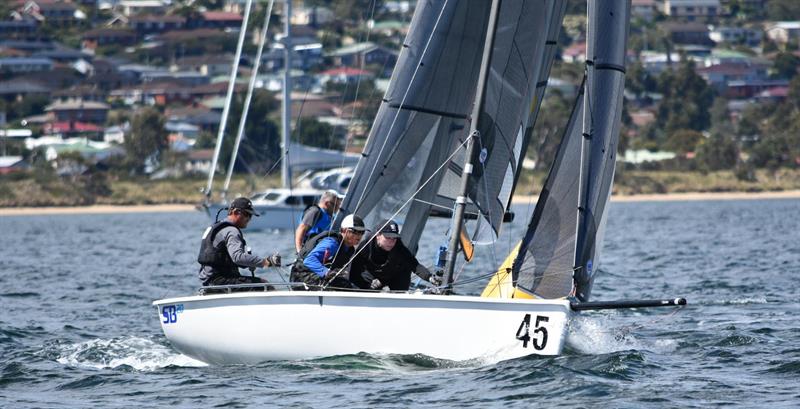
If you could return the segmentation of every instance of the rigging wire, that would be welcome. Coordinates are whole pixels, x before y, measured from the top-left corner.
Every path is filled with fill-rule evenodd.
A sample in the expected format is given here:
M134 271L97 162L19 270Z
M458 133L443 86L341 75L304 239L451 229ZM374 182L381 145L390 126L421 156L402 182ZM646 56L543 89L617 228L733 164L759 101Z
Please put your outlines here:
M416 64L415 68L405 92L398 108L387 131L387 135L391 135L400 113L409 94L417 74L422 64ZM419 58L420 62L425 58L429 46L438 27L449 0L446 0L442 6L429 36ZM372 178L379 162L376 160L368 175L360 196L353 208L354 210L359 208L367 191L366 187L372 179ZM388 138L385 138L376 156L380 158L388 142ZM467 139L471 138L471 134ZM415 194L419 192L419 188ZM358 164L356 171L358 171Z
M469 135L454 151L429 177L394 213L389 219L391 220L395 217L407 206L408 206L418 193L428 185L433 179L450 161L471 139L473 135ZM351 258L331 279L332 280L337 277L345 269L351 265L354 258L363 251L366 246L362 246ZM365 244L367 244L376 238L380 231L386 225L384 225L371 236ZM335 258L342 246L340 245L334 257Z

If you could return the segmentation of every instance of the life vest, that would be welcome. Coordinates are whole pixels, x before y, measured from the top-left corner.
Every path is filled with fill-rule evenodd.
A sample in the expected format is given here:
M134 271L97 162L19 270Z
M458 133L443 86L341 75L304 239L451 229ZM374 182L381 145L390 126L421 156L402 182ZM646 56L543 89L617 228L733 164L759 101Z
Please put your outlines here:
M317 205L315 204L307 207L304 211L301 217L300 223L302 223L302 220L307 212L316 207L319 211L315 221L313 225L308 230L303 238L304 242L309 240L310 238L323 232L326 232L330 230L332 224L332 220L330 215L326 211Z
M246 245L240 229L235 225L227 220L223 220L214 224L206 229L202 241L199 254L197 260L202 266L211 266L215 273L223 276L234 277L239 275L238 267L233 261L227 250L226 243L223 241L214 247L214 239L219 231L224 228L230 226L235 227L242 240L244 246Z
M304 264L304 260L319 243L324 239L330 237L334 238L339 244L339 248L331 260L323 260L324 267L331 269L340 268L347 264L355 250L352 248L346 250L342 248L342 244L343 237L339 232L331 231L324 231L307 240L304 244L297 256L297 258L292 270L296 272L313 272Z

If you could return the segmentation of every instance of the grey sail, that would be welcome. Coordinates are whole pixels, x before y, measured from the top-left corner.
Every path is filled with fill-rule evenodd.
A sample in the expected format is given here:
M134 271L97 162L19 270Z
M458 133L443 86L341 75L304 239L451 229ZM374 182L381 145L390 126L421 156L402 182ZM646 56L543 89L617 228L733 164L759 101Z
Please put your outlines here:
M589 67L588 110L585 125L592 125L583 131L591 135L585 140L586 159L584 163L585 179L583 189L579 227L577 235L575 280L576 284L576 297L583 302L589 299L602 245L604 230L613 181L622 110L625 75L625 60L630 10L630 0L591 0L589 4L587 58L591 58Z
M380 108L342 208L345 212L356 213L365 218L368 224L394 215L410 197L414 198L399 216L403 223L403 241L414 250L432 208L442 211L453 209L465 158L456 152L466 139L476 90L482 48L488 23L490 2L471 2L423 2L419 4L389 89ZM500 3L488 67L489 71L480 113L476 119L480 135L472 162L475 167L468 186L469 209L478 213L496 236L517 180L531 121L531 113L538 110L541 78L546 78L552 59L552 47L548 40L563 16L563 0L537 1L507 0Z
M533 295L543 298L557 298L569 295L573 288L573 276L579 195L579 187L582 133L582 120L584 111L583 94L584 86L582 85L546 181L541 192L516 258L512 266L512 276L517 288Z
M531 113L538 110L540 102L537 85L541 77L547 78L554 49L548 45L549 34L555 25L560 28L564 1L506 1L500 3L496 28L491 48L485 92L477 122L479 136L475 141L474 154L471 161L474 167L468 186L468 198L479 210L496 236L512 195L529 137L528 128L531 123ZM463 156L458 156L450 164L446 178L453 181L460 177L463 164ZM460 184L454 181L441 184L439 195L455 199L454 190Z
M600 252L614 173L617 142L618 143L624 84L624 67L630 5L628 0L589 0L587 57L587 75L583 87L583 103L579 101L573 111L553 164L512 268L512 276L519 290L544 298L559 298L573 295L583 302L589 299Z
M343 212L359 214L370 225L397 212L409 198L414 197L412 202L399 216L404 223L402 231L403 239L409 248L415 248L445 172L435 172L459 146L458 138L463 136L474 95L489 12L490 2L419 2L390 84L380 107L342 207Z

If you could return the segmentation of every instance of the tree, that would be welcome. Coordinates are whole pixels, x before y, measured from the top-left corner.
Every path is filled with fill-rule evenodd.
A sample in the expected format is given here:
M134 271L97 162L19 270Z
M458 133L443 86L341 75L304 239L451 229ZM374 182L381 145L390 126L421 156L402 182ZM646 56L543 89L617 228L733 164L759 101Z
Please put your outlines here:
M571 114L574 98L566 98L558 91L546 93L534 127L533 135L530 144L529 152L535 152L536 167L539 169L548 169L551 165L558 147L561 141Z
M792 80L797 74L797 70L800 65L800 58L792 53L782 52L775 57L771 70L771 77Z
M128 160L136 172L140 173L143 171L148 159L157 159L161 152L165 150L168 146L167 132L164 127L164 116L154 108L144 108L136 113L133 117L131 125L131 134L127 135L124 141L124 145L127 155Z
M329 124L321 122L313 118L301 118L298 122L294 133L296 141L305 145L329 149L342 150L343 146L340 133L337 133L335 128Z
M658 108L656 120L657 125L668 135L678 130L687 129L702 131L708 128L710 124L710 116L708 109L714 100L714 93L703 78L696 74L694 61L683 60L677 70L666 70L659 78L659 89L663 96Z
M766 5L768 19L776 21L791 21L800 19L800 3L796 0L770 0Z
M716 170L731 169L736 165L739 154L739 150L737 144L730 135L714 134L710 138L702 140L696 151L696 159L701 166L709 170Z
M271 92L264 90L255 90L250 106L242 140L240 145L234 170L238 172L245 171L256 173L262 173L269 169L273 163L281 158L279 126L268 117L278 109L279 105ZM244 98L240 97L232 106L220 155L220 164L228 164L232 156L233 147L238 129L243 108Z
M682 129L669 134L665 147L671 151L684 154L690 152L694 152L697 145L703 138L703 136L700 132L688 129Z

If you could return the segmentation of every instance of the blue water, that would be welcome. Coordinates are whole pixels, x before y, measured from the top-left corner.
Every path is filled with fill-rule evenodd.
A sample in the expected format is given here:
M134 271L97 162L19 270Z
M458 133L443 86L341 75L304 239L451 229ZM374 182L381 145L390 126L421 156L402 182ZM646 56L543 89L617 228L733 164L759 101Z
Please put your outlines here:
M72 408L85 407L419 407L714 407L799 407L800 395L800 201L793 200L612 203L601 268L593 292L594 300L653 298L685 296L691 304L683 309L656 309L584 313L573 321L565 353L557 357L531 357L499 362L487 360L455 362L432 359L423 355L395 356L350 355L313 360L267 363L257 366L208 366L176 353L162 335L152 300L170 296L193 294L196 288L194 259L205 220L199 213L174 213L0 217L0 407ZM464 270L461 279L482 275L500 261L524 229L526 206L517 206L517 222L507 228L495 247L481 247L476 264ZM278 249L289 255L291 237L254 231L246 236L256 252ZM442 238L439 233L426 237L419 257L429 265ZM477 294L484 284L475 282L461 291ZM419 339L422 350L426 344L453 340ZM277 272L267 278L280 282Z

